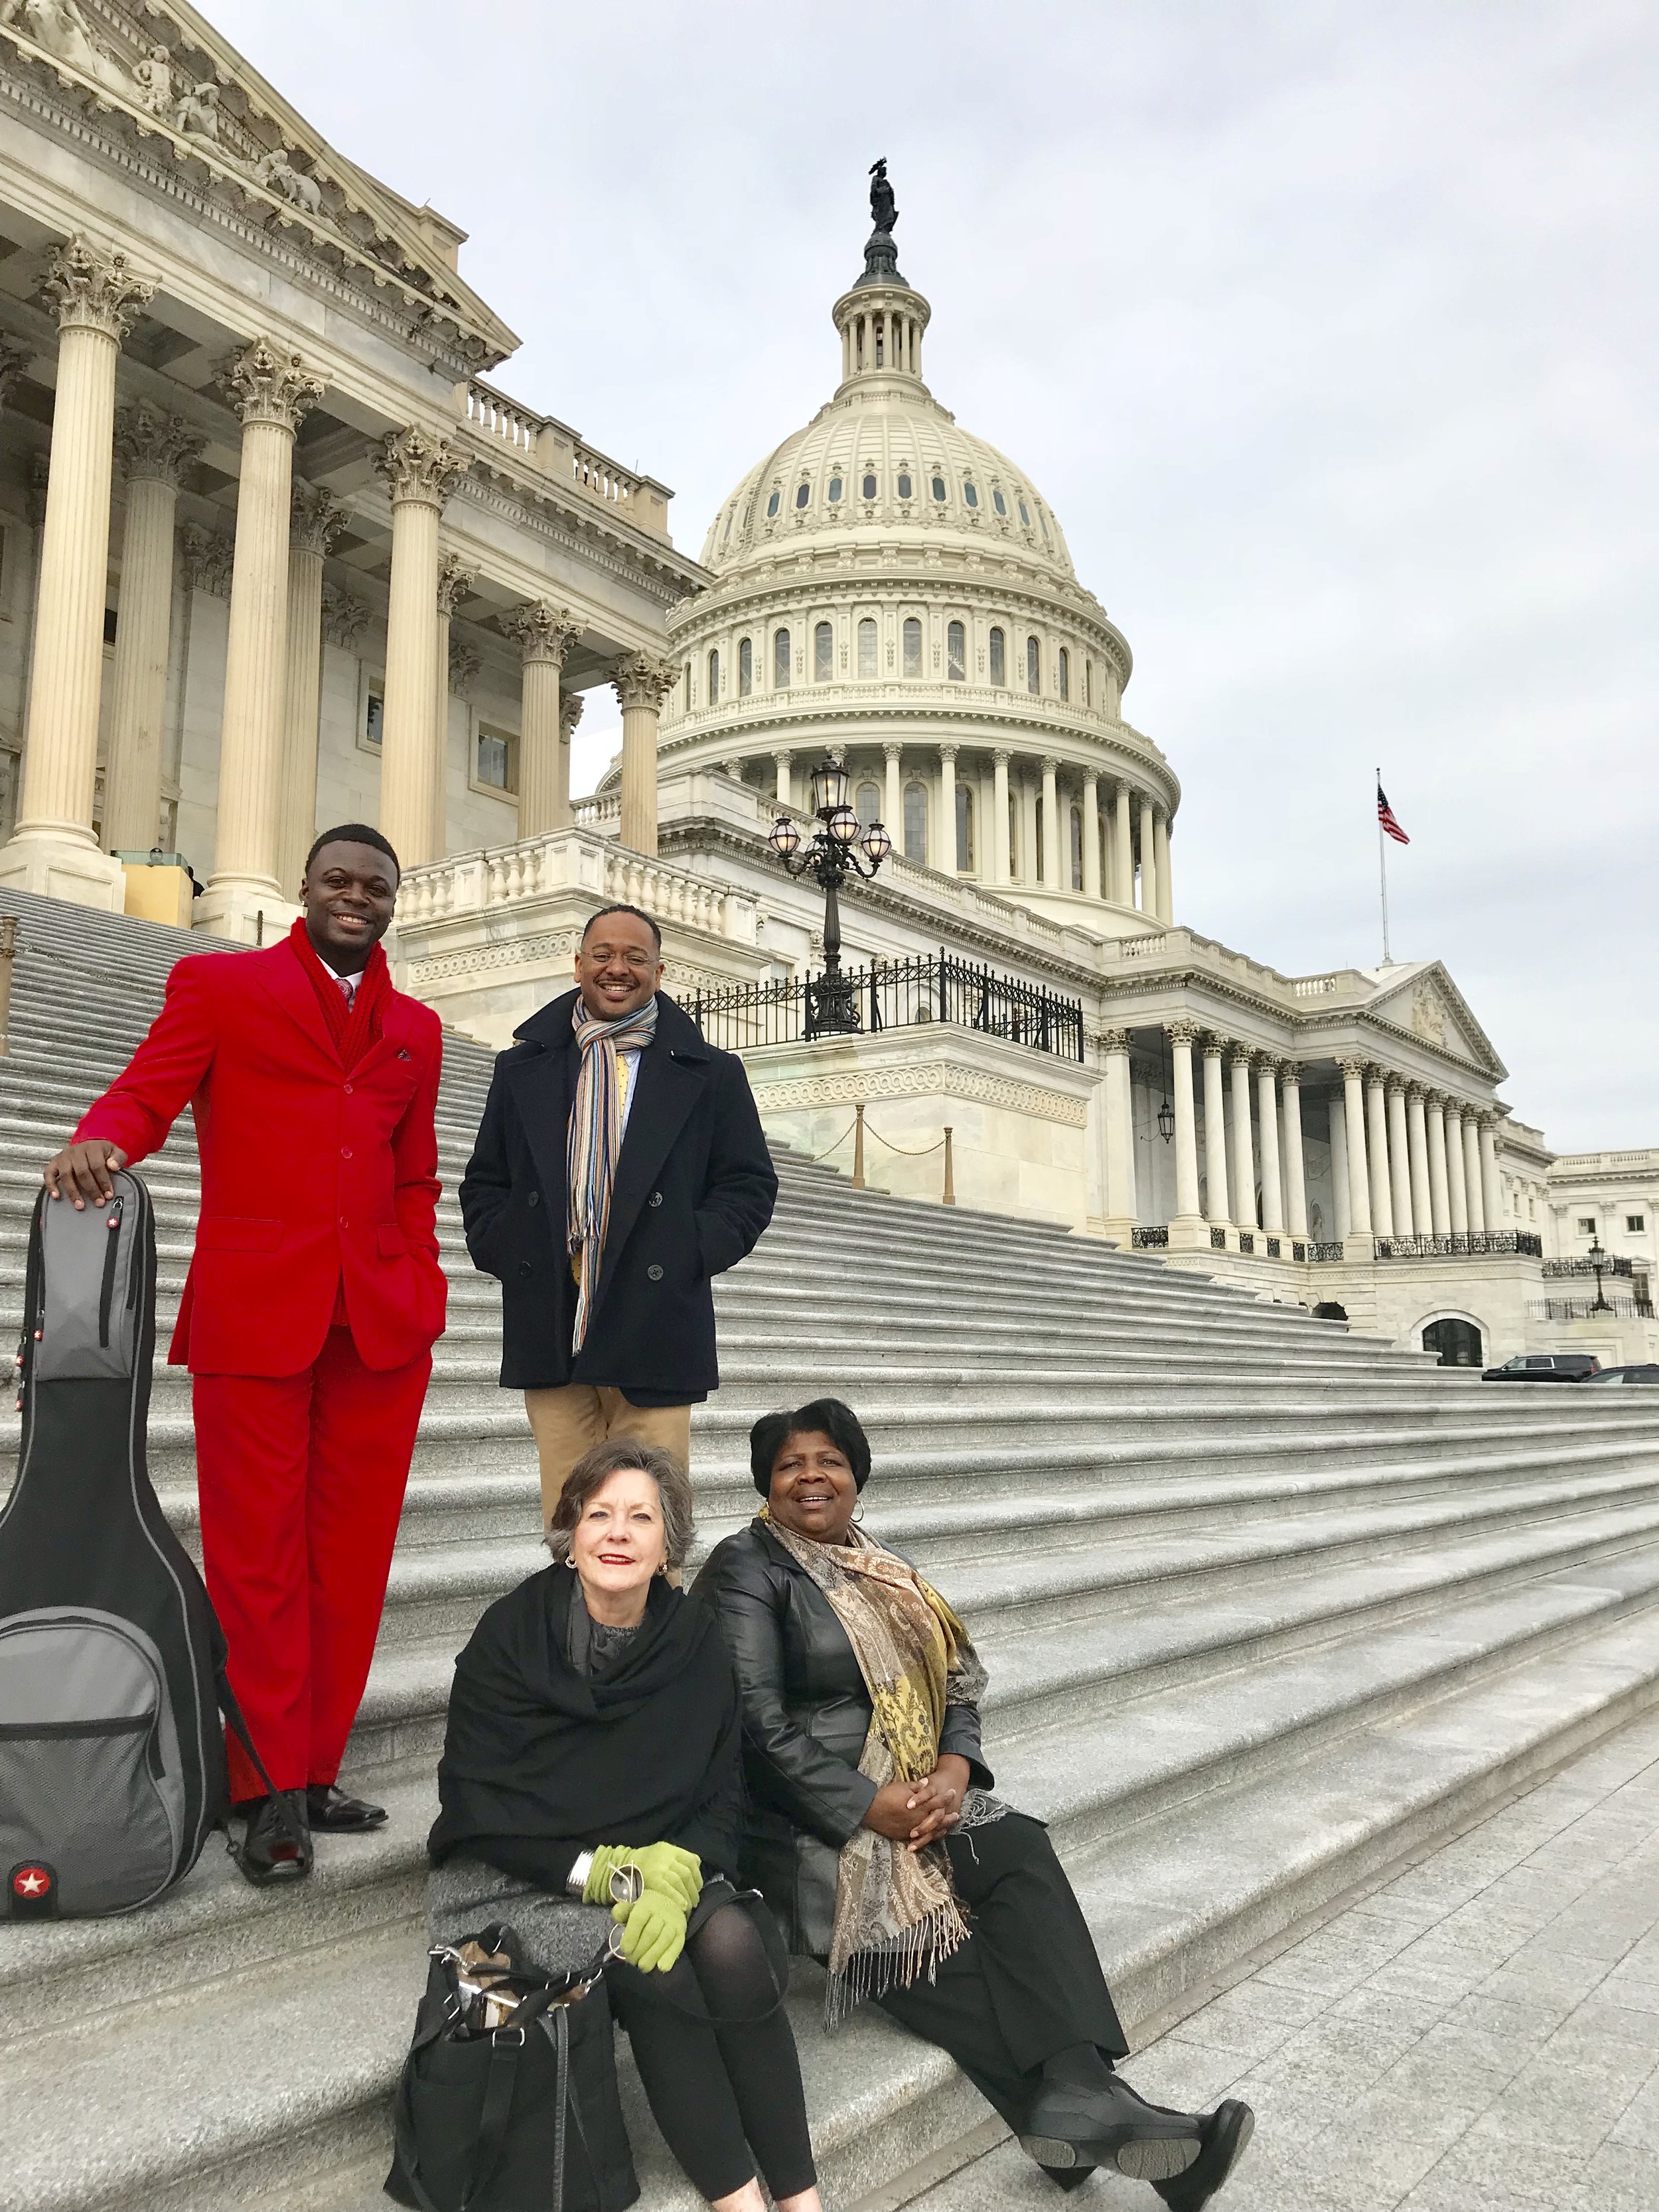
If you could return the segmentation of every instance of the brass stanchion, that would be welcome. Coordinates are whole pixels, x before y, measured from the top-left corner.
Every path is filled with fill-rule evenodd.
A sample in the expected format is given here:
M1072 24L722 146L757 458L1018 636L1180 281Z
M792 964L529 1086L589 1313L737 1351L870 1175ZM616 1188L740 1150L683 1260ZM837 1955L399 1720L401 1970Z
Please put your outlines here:
M956 1202L953 1174L953 1133L951 1125L945 1125L944 1131L944 1185L942 1202L947 1206L954 1206Z
M855 1106L855 1121L854 1148L852 1176L852 1188L860 1190L866 1188L865 1170L865 1105L858 1103Z
M17 917L9 915L0 919L0 1055L9 1052L9 1007L18 933Z

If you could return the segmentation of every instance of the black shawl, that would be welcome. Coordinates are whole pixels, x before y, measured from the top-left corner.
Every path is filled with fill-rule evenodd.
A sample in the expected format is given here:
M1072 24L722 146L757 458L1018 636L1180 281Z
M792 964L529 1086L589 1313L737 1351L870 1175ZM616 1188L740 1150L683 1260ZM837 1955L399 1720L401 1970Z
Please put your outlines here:
M560 1888L578 1850L604 1843L672 1842L702 1857L704 1874L736 1872L743 1820L739 1703L733 1672L713 1615L660 1580L653 1583L641 1631L604 1674L593 1679L573 1668L568 1655L574 1572L555 1565L530 1578L487 1609L456 1665L439 1779L441 1810L428 1842L434 1863L460 1851L550 1889Z

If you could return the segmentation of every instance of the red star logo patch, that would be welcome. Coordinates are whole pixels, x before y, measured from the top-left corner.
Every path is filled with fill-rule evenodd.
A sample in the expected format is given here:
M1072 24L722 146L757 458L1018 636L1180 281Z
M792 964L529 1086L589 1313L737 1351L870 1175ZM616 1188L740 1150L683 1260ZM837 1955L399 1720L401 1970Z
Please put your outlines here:
M46 1869L38 1865L25 1864L15 1870L12 1877L12 1888L18 1896L27 1898L36 1898L45 1895L52 1888L52 1876Z

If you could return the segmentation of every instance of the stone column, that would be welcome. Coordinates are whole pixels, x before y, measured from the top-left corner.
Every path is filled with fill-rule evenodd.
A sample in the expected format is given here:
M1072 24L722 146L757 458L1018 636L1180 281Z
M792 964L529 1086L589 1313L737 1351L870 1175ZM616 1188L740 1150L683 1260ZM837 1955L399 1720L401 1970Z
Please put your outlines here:
M1139 803L1139 817L1141 883L1140 909L1150 918L1155 918L1158 911L1158 883L1155 807L1150 795L1143 795Z
M1272 1058L1263 1056L1257 1060L1257 1120L1259 1127L1262 1191L1261 1226L1267 1234L1282 1237L1285 1227L1279 1147L1279 1124L1277 1067Z
M428 858L440 860L447 854L448 799L447 777L451 692L456 680L452 662L452 625L458 609L472 592L477 575L453 554L441 557L435 599L433 773L428 842ZM568 783L565 788L568 821Z
M198 926L249 940L272 934L297 914L297 884L278 883L279 824L288 667L289 566L295 437L299 422L325 387L297 352L259 339L234 361L222 380L242 418L243 428L225 671L214 872L198 910Z
M1170 840L1168 816L1161 808L1155 816L1155 861L1157 872L1157 912L1158 918L1167 925L1173 921L1172 888L1170 868Z
M1137 1216L1128 1032L1125 1030L1109 1030L1102 1034L1101 1047L1104 1073L1101 1095L1102 1131L1104 1146L1103 1176L1107 1233L1127 1249Z
M896 850L902 854L902 746L893 744L884 744L885 807L885 823Z
M107 574L117 356L132 319L154 294L155 282L136 276L124 253L102 252L76 235L51 254L42 290L57 309L60 337L46 507L40 529L27 719L16 827L0 859L0 884L118 912L125 906L125 879L120 865L101 852L93 827Z
M1467 1235L1469 1226L1462 1109L1455 1101L1448 1100L1445 1113L1445 1152L1451 1232L1455 1235Z
M276 875L283 899L299 899L307 853L316 833L316 798L322 638L322 605L325 560L346 521L345 511L325 489L296 483L292 486L288 567L283 718L278 779Z
M959 870L957 830L956 773L957 748L952 744L939 746L940 773L939 808L940 823L939 850L934 865L947 875L955 876Z
M1424 1091L1414 1083L1407 1087L1406 1106L1409 1173L1414 1233L1422 1236L1432 1234L1433 1219Z
M1009 881L1011 863L1009 827L1009 750L1000 748L994 750L994 787L990 848L993 857L991 883L998 890L1006 888Z
M1462 1121L1462 1140L1466 1200L1470 1233L1483 1234L1487 1227L1480 1169L1479 1117L1471 1110L1464 1115Z
M1041 803L1042 812L1042 883L1046 889L1059 890L1065 888L1069 872L1066 842L1061 836L1057 781L1058 760L1054 757L1043 757L1041 761Z
M1401 1079L1390 1077L1386 1085L1390 1186L1395 1235L1410 1237L1414 1232L1414 1211L1411 1185L1406 1101L1406 1085Z
M570 826L568 793L560 793L561 725L560 677L564 658L580 635L580 625L568 611L541 599L519 606L501 617L501 628L519 642L521 662L521 703L519 768L519 836L522 840ZM654 850L654 818L651 829Z
M1442 1237L1450 1234L1451 1220L1443 1097L1431 1092L1425 1097L1432 1235Z
M1485 1226L1489 1232L1498 1229L1504 1218L1503 1191L1497 1156L1498 1115L1483 1113L1479 1121L1479 1153Z
M1252 1125L1249 1077L1254 1055L1248 1047L1237 1046L1231 1060L1232 1150L1232 1218L1240 1229L1250 1231L1258 1226L1255 1192L1255 1156Z
M1381 1070L1374 1067L1368 1070L1365 1086L1367 1109L1366 1135L1369 1161L1371 1218L1375 1234L1386 1237L1395 1234L1389 1174L1387 1116L1384 1079Z
M574 823L574 808L572 801L571 761L574 734L585 710L582 694L565 691L561 697L560 717L560 756L557 787L564 800L567 823Z
M1098 902L1102 896L1101 847L1101 829L1097 778L1092 772L1083 778L1081 806L1082 823L1083 889L1085 896Z
M1047 866L1046 848L1042 854L1043 868L1038 866L1038 798L1039 786L1034 779L1023 772L1019 777L1018 796L1021 825L1021 850L1018 881L1029 889L1040 886Z
M1174 1220L1186 1233L1186 1240L1196 1246L1204 1224L1200 1211L1192 1047L1200 1035L1199 1024L1189 1020L1177 1020L1167 1025L1172 1055L1172 1084L1175 1126L1176 1206Z
M1372 1234L1370 1176L1366 1153L1364 1083L1366 1062L1359 1057L1347 1057L1339 1061L1344 1081L1344 1124L1347 1159L1348 1207L1350 1227L1343 1235L1369 1238Z
M781 810L793 806L794 799L792 769L792 753L786 749L774 753L776 801Z
M1135 905L1133 852L1130 793L1127 785L1120 782L1116 788L1114 805L1115 863L1114 897L1120 905L1131 908Z
M1305 1238L1308 1234L1307 1192L1303 1139L1299 1065L1285 1061L1279 1069L1287 1226L1292 1238Z
M198 455L205 441L182 417L143 401L119 412L113 441L126 476L127 494L104 791L103 842L108 851L153 848L160 833L163 736L174 578L174 542L177 501L182 472Z
M1225 1121L1226 1117L1224 1079L1222 1063L1228 1041L1218 1036L1208 1036L1204 1045L1206 1173L1207 1188L1207 1218L1212 1226L1226 1227L1231 1224Z
M653 857L657 853L657 728L661 705L677 678L674 666L641 653L632 653L619 660L612 682L623 714L620 845Z
M441 514L448 492L465 465L461 454L444 436L412 426L386 436L374 459L392 504L392 526L379 817L379 826L406 867L430 858L437 732L434 726Z
M1332 1092L1328 1102L1328 1113L1334 1229L1337 1241L1345 1241L1351 1232L1350 1174L1346 1136L1346 1117L1345 1098L1340 1092Z

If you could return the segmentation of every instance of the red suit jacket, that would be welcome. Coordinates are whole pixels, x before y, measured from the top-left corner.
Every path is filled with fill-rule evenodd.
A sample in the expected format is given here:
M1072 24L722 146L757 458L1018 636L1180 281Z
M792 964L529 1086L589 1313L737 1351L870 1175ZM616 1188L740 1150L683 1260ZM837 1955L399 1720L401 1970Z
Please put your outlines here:
M163 1009L125 1070L82 1119L74 1140L106 1139L123 1147L134 1164L158 1148L186 1103L193 1107L201 1160L202 1198L195 1250L168 1358L198 1373L273 1376L301 1373L320 1354L341 1289L357 1352L371 1370L395 1369L423 1355L443 1330L447 1285L438 1260L435 1102L441 1066L441 1024L429 1007L389 990L380 1009L381 1034L347 1072L299 956L287 940L264 951L187 956L172 969Z

